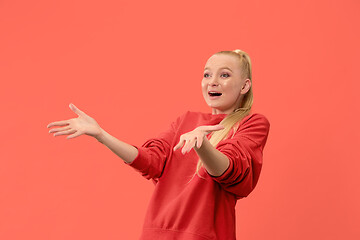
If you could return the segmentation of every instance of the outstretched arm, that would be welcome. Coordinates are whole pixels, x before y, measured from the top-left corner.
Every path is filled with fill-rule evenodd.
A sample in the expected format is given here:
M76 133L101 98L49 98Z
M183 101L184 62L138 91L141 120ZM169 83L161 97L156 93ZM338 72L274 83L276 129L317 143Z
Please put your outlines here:
M103 144L113 152L127 163L131 163L136 157L138 154L138 149L131 145L121 141L108 133L105 130L101 129L101 133L95 137L97 140Z
M88 135L93 137L106 146L113 152L121 158L127 163L131 163L136 157L138 153L138 149L131 145L121 141L111 135L101 128L94 118L91 117L84 112L77 108L74 104L70 104L69 106L72 111L78 115L78 117L72 119L60 121L53 122L47 125L47 129L53 126L63 126L60 128L54 128L49 131L49 133L54 133L54 136L65 135L70 135L66 138L69 139L74 138L83 135Z

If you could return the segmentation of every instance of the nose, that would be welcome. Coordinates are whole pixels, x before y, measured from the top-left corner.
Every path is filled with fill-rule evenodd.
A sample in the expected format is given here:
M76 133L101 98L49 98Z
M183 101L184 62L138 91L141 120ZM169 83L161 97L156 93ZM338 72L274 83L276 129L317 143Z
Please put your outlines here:
M219 85L217 77L212 77L208 83L209 86L215 86Z

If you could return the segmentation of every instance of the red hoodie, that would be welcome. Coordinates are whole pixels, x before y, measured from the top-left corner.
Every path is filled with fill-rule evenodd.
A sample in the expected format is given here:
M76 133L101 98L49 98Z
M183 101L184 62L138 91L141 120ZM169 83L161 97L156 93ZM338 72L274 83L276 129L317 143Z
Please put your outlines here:
M173 151L174 146L178 143L181 135L203 125L217 125L228 114L217 114L194 112L189 111L176 119L167 130L157 136L146 141L141 147L137 147L139 153L132 163L126 164L138 170L146 179L152 179L155 185L155 189L149 204L145 218L141 240L226 240L236 240L235 206L238 199L248 196L255 187L258 181L263 161L263 151L269 131L270 125L266 117L258 113L251 114L242 119L238 128L235 133L229 132L230 138L221 141L215 148L227 156L230 164L226 171L220 176L211 176L203 166L198 173L204 178L194 175L199 158L194 149L183 155L180 149Z

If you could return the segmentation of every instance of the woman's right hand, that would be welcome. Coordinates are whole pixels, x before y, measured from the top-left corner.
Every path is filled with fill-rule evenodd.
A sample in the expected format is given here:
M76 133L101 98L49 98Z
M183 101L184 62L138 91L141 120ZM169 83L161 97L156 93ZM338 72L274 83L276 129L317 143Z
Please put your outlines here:
M69 106L71 110L75 112L78 116L77 118L49 123L47 126L47 128L54 126L65 126L60 128L54 128L49 131L49 133L54 133L54 136L63 135L67 135L72 134L66 138L69 139L74 138L84 134L97 138L101 135L102 129L96 121L92 118L80 110L74 105L71 103Z

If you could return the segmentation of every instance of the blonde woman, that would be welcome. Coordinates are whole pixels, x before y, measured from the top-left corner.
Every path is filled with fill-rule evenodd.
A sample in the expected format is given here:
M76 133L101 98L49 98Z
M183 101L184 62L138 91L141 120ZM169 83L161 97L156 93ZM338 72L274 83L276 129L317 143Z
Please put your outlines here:
M192 112L188 111L173 121L167 131L160 133L157 137L149 139L141 146L135 146L121 141L112 136L100 127L95 120L70 103L70 108L79 116L73 119L51 123L46 127L63 126L49 130L55 135L69 135L68 139L77 137L84 134L94 137L121 158L129 166L140 172L142 176L154 182L155 187L143 225L142 240L153 239L203 240L207 239L226 240L236 239L235 208L237 200L248 196L253 190L258 182L263 160L263 150L267 140L270 126L269 122L264 115L257 113L250 113L253 101L251 62L247 53L239 49L231 51L221 51L211 56L206 63L202 83L202 93L205 100L211 109L211 113Z

